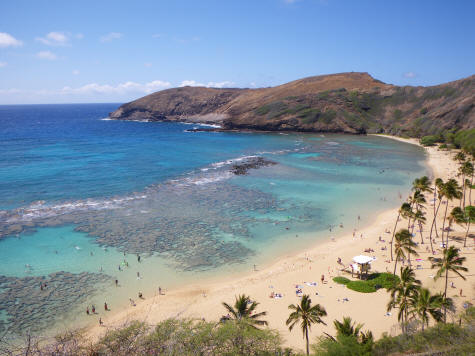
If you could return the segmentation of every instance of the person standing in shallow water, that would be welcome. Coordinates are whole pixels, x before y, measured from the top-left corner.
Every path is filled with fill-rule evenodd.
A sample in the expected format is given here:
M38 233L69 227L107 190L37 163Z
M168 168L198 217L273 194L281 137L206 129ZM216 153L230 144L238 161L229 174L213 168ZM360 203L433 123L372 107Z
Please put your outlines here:
M108 311L108 306L106 302L105 301L104 306L105 311Z

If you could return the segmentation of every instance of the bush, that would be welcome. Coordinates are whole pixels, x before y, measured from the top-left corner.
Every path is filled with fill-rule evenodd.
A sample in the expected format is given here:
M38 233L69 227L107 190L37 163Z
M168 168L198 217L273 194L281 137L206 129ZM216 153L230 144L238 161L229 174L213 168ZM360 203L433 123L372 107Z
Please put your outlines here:
M343 277L337 276L339 277L335 277L334 276L333 281L339 284L347 285L350 281L351 280L345 277Z
M346 285L350 289L358 292L365 293L371 293L375 292L381 288L389 288L399 281L399 277L394 275L390 273L373 273L368 276L366 280L360 280L352 281L347 278L343 277L334 277L333 280L337 283Z
M413 353L418 352L446 352L440 354L453 355L473 355L473 350L475 350L475 332L473 326L464 328L454 324L444 324L440 323L423 331L412 334L403 334L393 337L384 334L375 344L373 350L373 355L384 355L409 352Z
M357 280L359 281L351 281L346 285L349 289L362 293L371 293L376 292L377 289L372 285L367 283L367 281L363 281Z
M475 155L475 127L474 129L458 131L454 136L454 143L456 146L461 148L469 153L473 155Z
M429 136L425 136L421 138L420 143L424 146L434 146L436 142L439 142L439 138L437 136L433 135Z
M320 338L317 344L311 346L316 355L323 356L371 356L372 343L364 344L359 343L354 336L341 335L337 337L337 342L327 338Z

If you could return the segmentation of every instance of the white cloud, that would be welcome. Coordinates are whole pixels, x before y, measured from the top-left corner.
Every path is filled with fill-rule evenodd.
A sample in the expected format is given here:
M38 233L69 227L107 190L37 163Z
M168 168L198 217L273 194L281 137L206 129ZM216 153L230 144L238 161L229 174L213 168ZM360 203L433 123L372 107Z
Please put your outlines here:
M22 92L21 90L14 88L10 88L12 89L0 89L0 94L17 94Z
M223 88L227 87L231 87L235 85L235 83L231 81L213 82L209 82L206 84L194 81L195 80L184 80L178 85L181 87L187 86L202 87Z
M84 37L85 36L81 33L79 33L74 36L78 39L83 39Z
M114 85L93 83L87 84L83 86L76 88L72 88L68 86L64 87L60 92L62 94L92 94L96 93L103 94L125 94L133 92L138 93L143 93L147 94L163 89L170 87L171 83L166 81L156 80L146 83L138 83L130 81L119 84L115 86Z
M62 32L50 32L44 37L37 37L36 40L44 44L51 46L64 46L69 45L69 39L68 35Z
M56 60L57 58L57 56L53 53L49 51L41 51L36 54L36 55L38 58L48 60Z
M7 33L1 32L0 33L0 48L3 48L11 46L14 47L22 46L23 44L23 42L14 38L14 37Z
M111 32L107 34L101 37L100 36L100 41L103 42L109 42L116 39L120 39L123 35L122 33L115 32Z
M74 75L79 75L80 73L80 71L78 70L73 70L72 73Z
M145 62L144 65L146 67L152 67L152 63L150 62Z
M0 62L0 67L4 67L7 66L7 62Z
M179 87L190 86L198 86L202 87L206 85L205 84L197 82L193 80L183 80L179 85Z
M402 75L406 78L414 78L416 77L416 73L412 72L407 72Z

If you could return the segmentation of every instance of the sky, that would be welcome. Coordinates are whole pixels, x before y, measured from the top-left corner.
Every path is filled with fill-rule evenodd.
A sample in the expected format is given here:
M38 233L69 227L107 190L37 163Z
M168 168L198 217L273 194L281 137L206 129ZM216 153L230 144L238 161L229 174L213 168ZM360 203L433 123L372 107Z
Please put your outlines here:
M469 76L475 73L475 0L400 0L239 0L137 0L133 1L109 0L58 1L54 0L0 0L0 104L126 102L162 89L187 85L221 87L268 87L309 76L353 71L366 72L383 82L400 85L435 85Z

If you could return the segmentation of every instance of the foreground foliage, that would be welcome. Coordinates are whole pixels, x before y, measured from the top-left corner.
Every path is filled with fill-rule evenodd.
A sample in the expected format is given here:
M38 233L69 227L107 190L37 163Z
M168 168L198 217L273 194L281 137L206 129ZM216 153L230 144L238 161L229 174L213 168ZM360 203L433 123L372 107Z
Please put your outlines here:
M76 356L89 355L100 356L104 355L125 356L154 355L242 355L284 355L281 338L277 331L268 329L260 330L240 322L232 321L217 324L200 320L189 320L168 319L153 327L141 322L135 321L121 328L109 331L96 344L88 344L78 335L66 335L58 337L56 343L40 348L36 345L30 345L19 353L12 353L16 355L53 355Z

